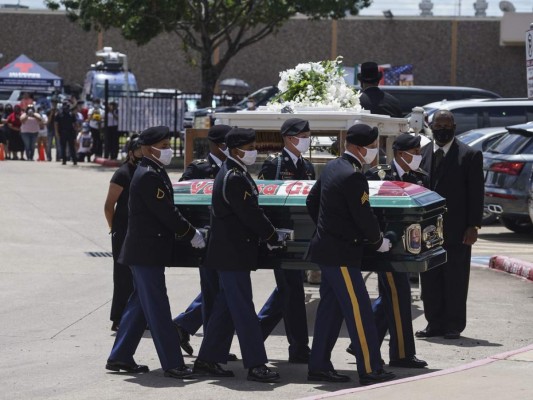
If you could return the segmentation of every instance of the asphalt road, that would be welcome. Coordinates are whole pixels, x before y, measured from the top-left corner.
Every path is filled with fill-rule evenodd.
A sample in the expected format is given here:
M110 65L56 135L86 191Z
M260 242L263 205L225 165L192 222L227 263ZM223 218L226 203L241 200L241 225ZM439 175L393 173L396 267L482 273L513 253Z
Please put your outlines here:
M151 367L151 373L137 376L109 373L103 368L115 337L110 330L109 312L112 289L112 260L108 257L92 257L87 254L111 252L111 244L103 212L103 204L113 170L94 165L64 166L54 163L0 161L0 308L0 399L210 399L229 398L234 399L265 398L295 399L357 386L354 358L343 351L350 342L344 329L332 355L336 369L352 376L352 382L345 384L307 383L306 378L307 366L287 364L287 344L282 325L278 327L265 344L271 363L282 375L281 384L264 384L248 382L241 362L232 362L227 366L236 372L236 378L187 382L164 378L148 332L138 348L136 360ZM457 366L530 344L533 321L533 283L481 266L472 269L468 308L469 322L461 340L447 341L441 338L417 340L417 355L429 362L429 368L420 371L393 369L401 378ZM481 229L479 243L474 246L475 264L482 264L489 256L499 254L533 260L531 236L514 234L496 225ZM174 313L182 311L199 291L198 272L193 269L168 269L167 284ZM258 271L253 274L255 305L260 308L274 286L272 271ZM309 328L312 336L315 311L319 297L317 285L306 287ZM414 329L425 327L421 302L417 300L413 302ZM367 284L371 297L377 293L376 277L370 274ZM191 339L196 353L202 338L200 334ZM234 339L232 350L239 355L238 339ZM382 348L384 359L388 362L386 341ZM178 180L179 174L171 171L171 178ZM191 365L195 357L186 357L186 362Z

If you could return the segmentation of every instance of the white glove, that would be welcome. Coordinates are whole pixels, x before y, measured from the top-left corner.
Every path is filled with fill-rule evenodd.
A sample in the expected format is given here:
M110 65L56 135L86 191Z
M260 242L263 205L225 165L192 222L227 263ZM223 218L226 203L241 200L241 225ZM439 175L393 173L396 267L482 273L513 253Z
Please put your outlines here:
M283 246L282 244L278 245L271 245L267 243L267 246L268 250L280 249L284 247ZM278 242L283 243L285 236L278 232Z
M392 246L390 241L389 239L384 237L381 245L377 250L377 252L384 253L384 252L388 252Z
M191 239L191 243L192 247L200 249L205 247L206 245L205 240L202 234L196 229L194 237Z

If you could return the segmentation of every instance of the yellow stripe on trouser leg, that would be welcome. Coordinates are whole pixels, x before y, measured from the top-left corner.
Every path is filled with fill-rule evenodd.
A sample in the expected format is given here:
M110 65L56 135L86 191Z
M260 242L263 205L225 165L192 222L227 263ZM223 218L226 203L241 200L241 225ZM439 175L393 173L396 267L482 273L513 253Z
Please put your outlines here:
M391 294L394 318L396 329L398 344L399 358L401 359L405 358L405 348L404 341L402 324L400 312L400 308L399 303L398 294L393 277L393 274L390 272L386 272L387 280L389 284L391 290Z
M347 289L351 302L355 323L356 329L360 343L363 355L365 368L365 373L372 373L372 368L370 362L369 350L368 346L361 316L359 304L355 293L353 284L347 267L343 265L340 269L346 284Z

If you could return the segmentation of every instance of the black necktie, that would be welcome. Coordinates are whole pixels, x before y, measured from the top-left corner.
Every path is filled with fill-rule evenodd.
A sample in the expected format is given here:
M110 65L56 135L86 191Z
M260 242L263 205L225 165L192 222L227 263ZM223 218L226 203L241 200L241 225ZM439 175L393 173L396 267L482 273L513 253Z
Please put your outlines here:
M303 161L301 158L298 158L296 164L298 179L303 179L305 174L305 169Z
M434 154L434 171L437 171L444 157L444 152L442 148L440 148L436 150Z

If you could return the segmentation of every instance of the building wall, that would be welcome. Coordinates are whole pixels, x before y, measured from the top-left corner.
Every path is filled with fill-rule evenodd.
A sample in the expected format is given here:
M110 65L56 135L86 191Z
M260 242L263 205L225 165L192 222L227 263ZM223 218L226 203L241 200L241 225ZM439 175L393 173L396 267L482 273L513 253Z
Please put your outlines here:
M391 20L378 17L352 17L337 22L335 38L332 21L310 21L302 18L292 19L277 32L252 46L244 49L229 63L221 78L238 77L248 82L253 90L264 86L277 84L280 72L301 62L322 60L341 54L347 67L369 60L396 65L413 63L415 84L424 85L454 85L478 87L495 91L506 97L526 97L525 51L523 46L503 47L499 45L500 18L395 18ZM0 52L5 55L0 64L6 64L22 53L36 61L57 63L57 69L53 72L63 77L66 84L82 84L88 66L96 61L94 54L98 47L98 36L96 32L85 32L58 11L0 11ZM192 66L182 49L178 39L174 34L163 34L143 47L124 40L116 29L103 33L103 44L128 55L128 63L136 76L141 89L150 87L176 88L186 92L198 92L200 88L200 72L198 67ZM455 42L457 51L452 51Z

